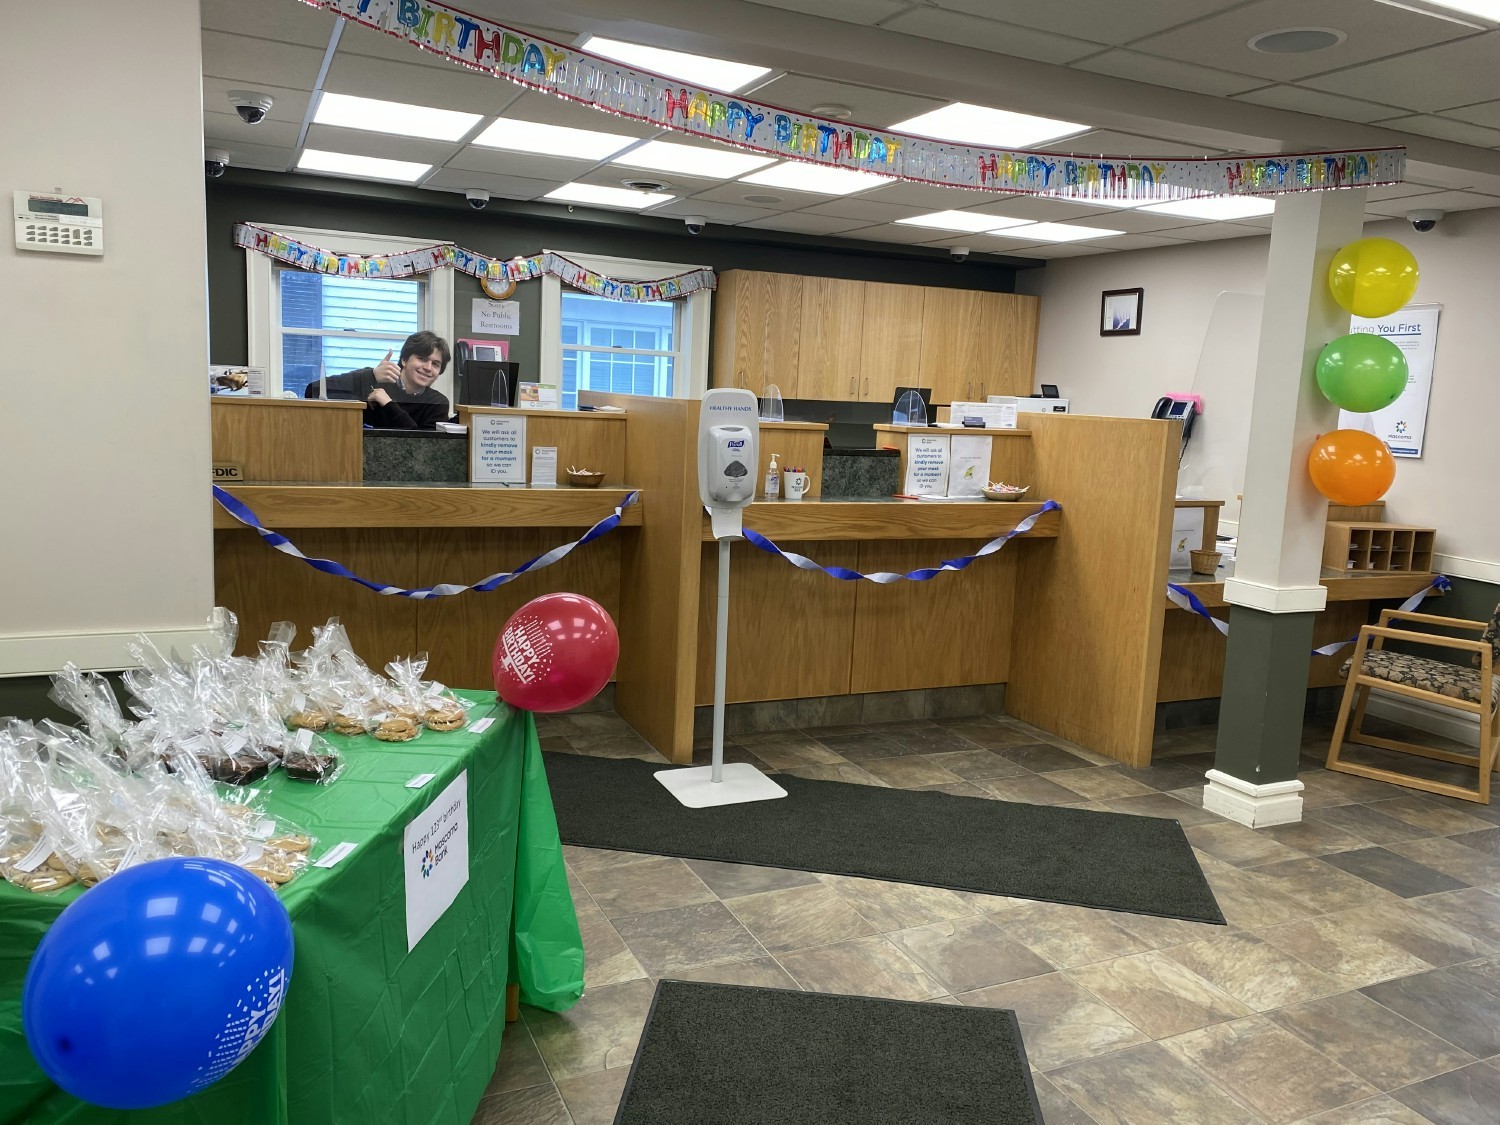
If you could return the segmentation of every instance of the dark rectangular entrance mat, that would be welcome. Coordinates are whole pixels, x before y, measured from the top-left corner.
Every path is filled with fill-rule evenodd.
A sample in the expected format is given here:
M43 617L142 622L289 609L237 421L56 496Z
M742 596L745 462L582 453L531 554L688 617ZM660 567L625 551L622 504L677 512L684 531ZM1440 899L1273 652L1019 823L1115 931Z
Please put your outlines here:
M634 759L609 759L551 752L544 755L562 841L572 845L830 873L1223 924L1222 914L1180 825L1173 820L998 801L777 775L788 796L773 800L701 809L684 808L652 775L667 767Z
M1014 1012L1005 1010L666 980L659 982L614 1124L621 1125L907 1125L931 1122L946 1125L1041 1125L1041 1116Z

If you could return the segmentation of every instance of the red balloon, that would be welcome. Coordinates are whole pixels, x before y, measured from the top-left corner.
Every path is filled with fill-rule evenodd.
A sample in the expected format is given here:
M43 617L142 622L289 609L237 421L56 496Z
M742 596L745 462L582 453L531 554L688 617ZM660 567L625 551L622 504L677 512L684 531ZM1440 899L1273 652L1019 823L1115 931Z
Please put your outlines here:
M568 593L541 595L521 607L509 619L497 639L493 654L492 668L498 695L508 704L519 709L540 713L566 711L587 702L601 691L613 673L619 657L618 634L613 620L601 606L587 597Z

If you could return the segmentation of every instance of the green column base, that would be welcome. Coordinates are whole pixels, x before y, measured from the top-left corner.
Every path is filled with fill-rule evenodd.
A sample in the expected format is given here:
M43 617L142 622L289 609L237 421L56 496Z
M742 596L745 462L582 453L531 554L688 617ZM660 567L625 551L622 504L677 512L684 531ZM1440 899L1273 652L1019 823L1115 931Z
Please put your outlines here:
M1314 613L1273 614L1236 605L1231 610L1214 769L1259 786L1297 778L1314 622Z

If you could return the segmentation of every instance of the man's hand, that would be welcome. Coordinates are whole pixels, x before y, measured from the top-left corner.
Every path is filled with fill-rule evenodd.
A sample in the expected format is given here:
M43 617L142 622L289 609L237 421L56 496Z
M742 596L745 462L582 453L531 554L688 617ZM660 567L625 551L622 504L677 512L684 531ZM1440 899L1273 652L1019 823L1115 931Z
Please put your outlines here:
M399 383L401 374L399 366L391 361L392 351L387 351L385 358L373 369L374 377L377 382Z
M381 388L375 388L366 399L370 405L381 406L388 404L392 401L387 392Z

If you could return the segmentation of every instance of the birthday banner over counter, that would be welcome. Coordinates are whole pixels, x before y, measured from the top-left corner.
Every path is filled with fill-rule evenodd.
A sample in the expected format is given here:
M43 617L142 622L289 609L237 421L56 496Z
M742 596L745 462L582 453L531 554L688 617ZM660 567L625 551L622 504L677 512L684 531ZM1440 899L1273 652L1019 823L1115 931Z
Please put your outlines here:
M509 259L493 258L447 243L386 255L359 255L326 250L249 223L237 223L232 231L235 245L261 253L298 268L340 276L373 279L402 278L448 268L487 280L531 280L551 273L571 287L612 300L642 302L677 299L701 290L716 288L716 274L708 267L657 280L623 281L597 273L551 251Z
M617 115L777 157L874 173L905 181L989 191L1088 199L1172 199L1201 194L1257 195L1398 183L1403 179L1405 149L1351 150L1297 154L1194 159L1087 156L970 146L821 118L674 80L528 34L445 5L414 0L300 0L353 22L384 32L451 61L530 89L553 94Z

